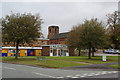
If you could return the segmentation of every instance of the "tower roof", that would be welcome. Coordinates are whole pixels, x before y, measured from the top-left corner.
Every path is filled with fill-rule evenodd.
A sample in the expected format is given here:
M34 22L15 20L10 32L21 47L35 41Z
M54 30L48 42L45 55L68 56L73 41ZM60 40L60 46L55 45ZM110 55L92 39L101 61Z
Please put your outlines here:
M62 33L53 35L51 39L62 39L67 38L67 36L69 32L64 32L66 33Z
M59 26L49 26L49 28L59 28Z

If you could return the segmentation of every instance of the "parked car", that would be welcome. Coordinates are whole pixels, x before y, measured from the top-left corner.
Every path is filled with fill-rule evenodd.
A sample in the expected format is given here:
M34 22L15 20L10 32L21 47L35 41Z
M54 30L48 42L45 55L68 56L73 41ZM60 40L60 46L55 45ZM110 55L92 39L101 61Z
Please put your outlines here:
M120 50L118 50L118 54L120 55Z
M120 54L120 50L112 49L108 49L103 51L104 53L113 54Z

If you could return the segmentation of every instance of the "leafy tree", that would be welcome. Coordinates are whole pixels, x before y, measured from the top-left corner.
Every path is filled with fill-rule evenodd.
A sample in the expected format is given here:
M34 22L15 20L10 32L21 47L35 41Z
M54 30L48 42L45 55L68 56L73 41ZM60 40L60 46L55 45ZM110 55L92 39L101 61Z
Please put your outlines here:
M74 26L70 32L69 33L67 39L68 37L67 42L68 47L75 48L73 49L77 48L78 51L79 49L79 57L80 55L81 50L82 46L78 43L80 43L79 32L80 34L79 30L80 32L81 25L77 25L79 26Z
M118 11L113 12L115 13L109 14L107 16L108 30L109 42L112 48L119 49L120 49L120 45L119 47L120 43L120 41L119 36L120 38L120 32L119 34L120 30L119 27L120 29L120 25L119 21L120 23L120 18L118 16Z
M14 14L12 13L11 15L7 15L4 19L3 17L2 24L2 40L3 42L12 43L10 42L15 43L16 47L16 52L15 59L18 59L18 48L19 44L28 43L29 43L42 35L41 28L42 20L40 16L38 15L33 15L30 13L26 13L22 14L18 13Z
M1 25L2 21L0 18L0 46L2 46L2 32L1 27L2 29Z
M91 51L92 53L91 49L92 50L95 48L99 48L104 46L106 42L106 36L105 29L102 23L103 22L98 22L98 20L96 19L92 19L90 20L85 20L85 21L81 28L80 33L80 39L82 43L82 44L84 47L89 49L88 58L91 59Z
M69 47L71 47L78 48L79 50L83 48L85 49L85 48L89 49L89 51L88 58L91 59L91 51L93 54L92 56L94 56L94 50L96 48L100 48L104 47L104 46L106 43L106 30L103 25L102 22L98 22L98 20L96 19L92 19L90 20L86 20L85 19L84 24L81 24L77 26L73 27L73 28L68 35L68 38L67 43Z

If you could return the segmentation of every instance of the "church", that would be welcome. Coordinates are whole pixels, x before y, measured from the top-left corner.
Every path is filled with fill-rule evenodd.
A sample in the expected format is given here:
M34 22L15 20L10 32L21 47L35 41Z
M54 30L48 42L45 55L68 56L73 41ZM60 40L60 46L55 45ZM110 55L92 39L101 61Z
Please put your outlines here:
M68 32L64 33L59 33L59 26L49 26L48 30L48 34L49 44L66 44L66 43Z

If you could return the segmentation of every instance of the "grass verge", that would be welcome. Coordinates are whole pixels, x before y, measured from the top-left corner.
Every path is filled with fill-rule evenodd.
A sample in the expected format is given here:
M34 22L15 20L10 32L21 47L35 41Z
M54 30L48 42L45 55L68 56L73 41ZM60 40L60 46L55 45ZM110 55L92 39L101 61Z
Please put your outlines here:
M37 66L45 67L54 68L58 68L69 67L78 66L85 65L89 65L85 63L94 64L101 64L105 63L118 62L118 58L120 58L120 56L107 56L107 60L106 62L102 61L102 57L100 56L92 57L92 59L88 59L88 57L86 56L70 56L66 57L68 56L54 57L56 56L52 57L48 56L46 57L47 59L45 64L44 60L40 60L38 61L36 60L36 56L28 56L24 57L19 57L19 59L17 60L14 59L14 57L2 57L2 61L4 62L13 63L23 64Z
M69 67L76 66L87 65L85 64L78 63L67 61L63 61L51 60L47 59L49 60L46 60L46 62L43 60L39 60L37 61L35 57L19 57L19 59L17 60L14 59L14 57L3 57L2 61L5 62L10 63L14 63L23 64L37 66L43 67L54 68L58 68Z
M116 65L118 64L114 65L109 65L109 67L118 68L120 69L120 64Z
M67 56L69 57L64 56L62 57L48 57L46 58L57 60L61 60L70 61L74 61L87 63L94 64L101 64L105 63L118 62L118 58L120 58L120 56L109 56L105 57L107 58L107 61L102 61L102 56L100 56L92 57L92 59L88 59L88 56Z

